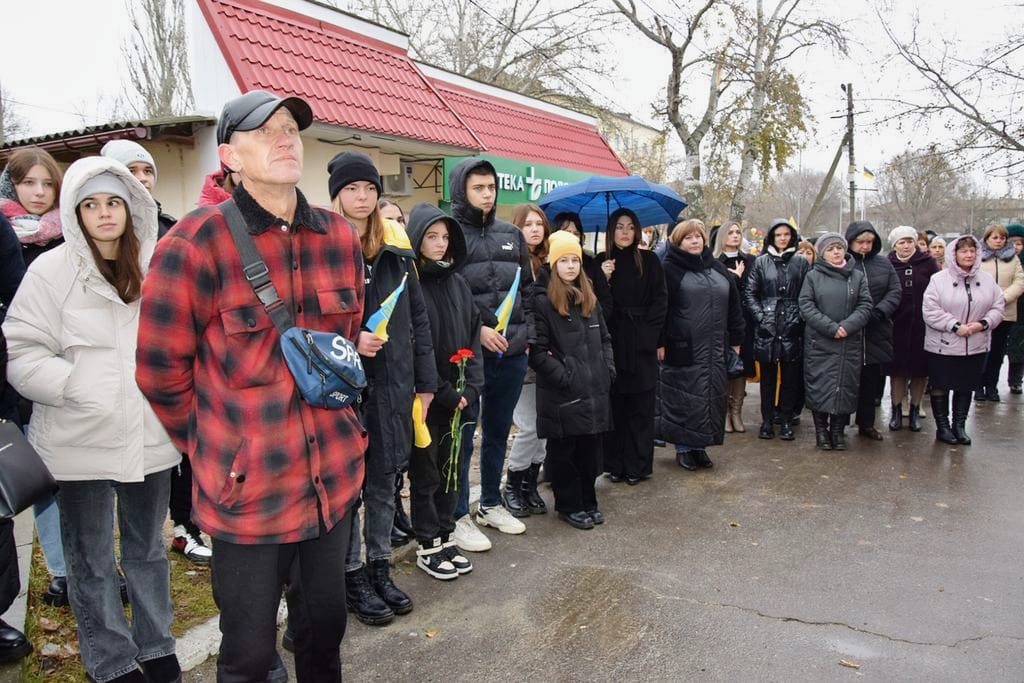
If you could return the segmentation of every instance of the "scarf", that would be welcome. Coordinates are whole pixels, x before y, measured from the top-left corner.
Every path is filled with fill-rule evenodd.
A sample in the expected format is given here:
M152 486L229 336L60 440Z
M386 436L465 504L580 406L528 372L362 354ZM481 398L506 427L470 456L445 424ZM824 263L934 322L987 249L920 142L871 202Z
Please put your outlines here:
M991 260L993 258L997 258L1002 261L1011 261L1016 255L1013 244L1008 242L1005 246L997 251L988 246L987 242L981 241L979 245L981 256L983 261Z
M59 208L55 207L41 216L30 213L18 202L14 185L6 167L0 175L0 211L10 222L21 244L26 245L44 245L54 240L62 237L62 229Z

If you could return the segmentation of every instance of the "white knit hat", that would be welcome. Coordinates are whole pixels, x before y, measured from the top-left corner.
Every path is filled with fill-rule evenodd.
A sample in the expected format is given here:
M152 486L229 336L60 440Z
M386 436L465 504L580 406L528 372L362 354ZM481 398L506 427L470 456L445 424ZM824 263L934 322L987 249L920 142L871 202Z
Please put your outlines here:
M917 238L917 230L910 226L898 226L889 232L888 237L890 248L894 248L897 242L902 239L910 238L916 242Z
M138 143L128 140L111 140L104 145L100 152L101 156L119 161L127 167L134 163L142 162L150 165L153 170L154 181L157 181L157 167L151 154Z

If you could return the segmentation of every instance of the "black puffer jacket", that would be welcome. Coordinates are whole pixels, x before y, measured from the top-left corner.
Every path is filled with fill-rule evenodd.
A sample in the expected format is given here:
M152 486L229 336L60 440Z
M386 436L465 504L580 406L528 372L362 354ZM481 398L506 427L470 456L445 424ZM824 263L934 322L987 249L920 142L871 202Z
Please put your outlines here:
M438 381L429 320L415 266L414 254L404 231L385 235L385 241L372 263L366 262L364 325L406 276L406 287L395 305L388 326L389 339L374 358L361 357L368 383L363 402L363 420L369 435L366 463L369 472L394 472L406 466L412 446L412 405L415 392L434 392Z
M841 415L853 413L857 409L860 376L863 359L863 333L870 319L872 305L866 279L861 271L855 269L849 261L842 269L834 267L822 261L817 261L805 279L799 298L800 313L806 322L804 365L806 404L812 410ZM844 339L836 339L835 335L841 325L848 334Z
M434 424L445 424L450 421L461 398L467 398L467 416L473 412L484 383L483 361L479 336L480 320L469 286L461 275L455 271L466 256L465 240L457 222L432 205L420 202L410 212L407 230L414 251L419 254L424 235L429 227L437 221L444 221L448 228L450 261L442 263L424 261L421 256L418 265L423 296L430 322L435 363L439 377L438 386L426 420ZM466 386L461 395L455 388L459 375L457 365L449 360L461 348L469 348L475 355L466 365Z
M802 341L804 327L799 310L798 299L804 278L810 268L808 261L795 253L799 238L795 230L790 245L780 254L770 246L755 261L743 295L744 303L755 323L754 338L754 354L756 359L762 362L791 361L800 359L803 345ZM765 241L766 245L773 245L775 227L768 232Z
M862 272L866 277L873 305L870 322L865 332L865 364L880 364L892 362L894 355L894 336L893 316L900 304L902 293L900 281L888 257L881 254L882 248L881 240L870 221L858 221L850 224L846 232L845 238L851 249L849 256L854 268ZM871 233L874 237L871 254L863 255L852 250L853 240L865 233Z
M668 302L664 339L665 359L661 366L657 407L656 434L665 441L699 447L722 444L727 404L727 375L725 357L727 347L740 345L744 335L743 313L735 277L705 248L701 255L690 254L673 245L669 245L664 263Z
M504 355L509 356L525 353L528 342L527 322L529 299L523 296L532 281L529 249L518 228L510 223L496 219L497 194L494 206L486 215L468 202L466 190L466 181L471 171L481 171L493 174L497 178L496 172L490 162L476 158L468 158L457 164L449 175L452 216L460 223L466 241L467 259L459 269L471 288L483 326L494 327L498 324L495 312L511 288L518 268L522 269L519 291L505 336L510 345ZM495 356L492 352L485 350L487 357Z
M530 347L530 365L537 373L537 434L541 439L598 434L608 431L612 428L610 388L615 375L615 366L610 336L599 306L595 307L589 317L583 317L579 305L572 305L568 317L561 316L551 303L546 292L537 292L533 299L535 338Z

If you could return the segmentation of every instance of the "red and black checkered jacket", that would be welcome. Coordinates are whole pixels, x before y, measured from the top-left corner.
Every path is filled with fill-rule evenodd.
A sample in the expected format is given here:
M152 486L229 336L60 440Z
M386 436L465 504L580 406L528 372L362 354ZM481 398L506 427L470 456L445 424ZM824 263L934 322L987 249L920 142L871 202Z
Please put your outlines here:
M200 528L219 539L238 544L288 543L317 537L320 533L318 510L327 529L331 529L354 503L362 486L366 434L354 411L317 409L301 400L280 351L278 333L242 272L241 261L219 208L210 205L187 214L159 243L143 285L136 374L138 384L179 449L189 454L194 475L193 518ZM336 332L354 341L360 327L363 305L363 263L357 233L340 215L325 209L311 208L301 193L291 226L262 208L241 186L233 194L282 300L290 305L295 323L306 328Z

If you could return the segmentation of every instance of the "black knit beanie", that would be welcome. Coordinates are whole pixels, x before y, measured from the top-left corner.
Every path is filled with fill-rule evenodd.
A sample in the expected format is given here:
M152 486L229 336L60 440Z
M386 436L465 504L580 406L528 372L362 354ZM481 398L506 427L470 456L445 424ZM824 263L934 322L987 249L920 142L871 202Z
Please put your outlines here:
M343 152L334 156L328 165L330 198L333 200L344 186L359 181L371 182L376 186L379 196L383 190L380 174L370 158L365 154L358 152Z

